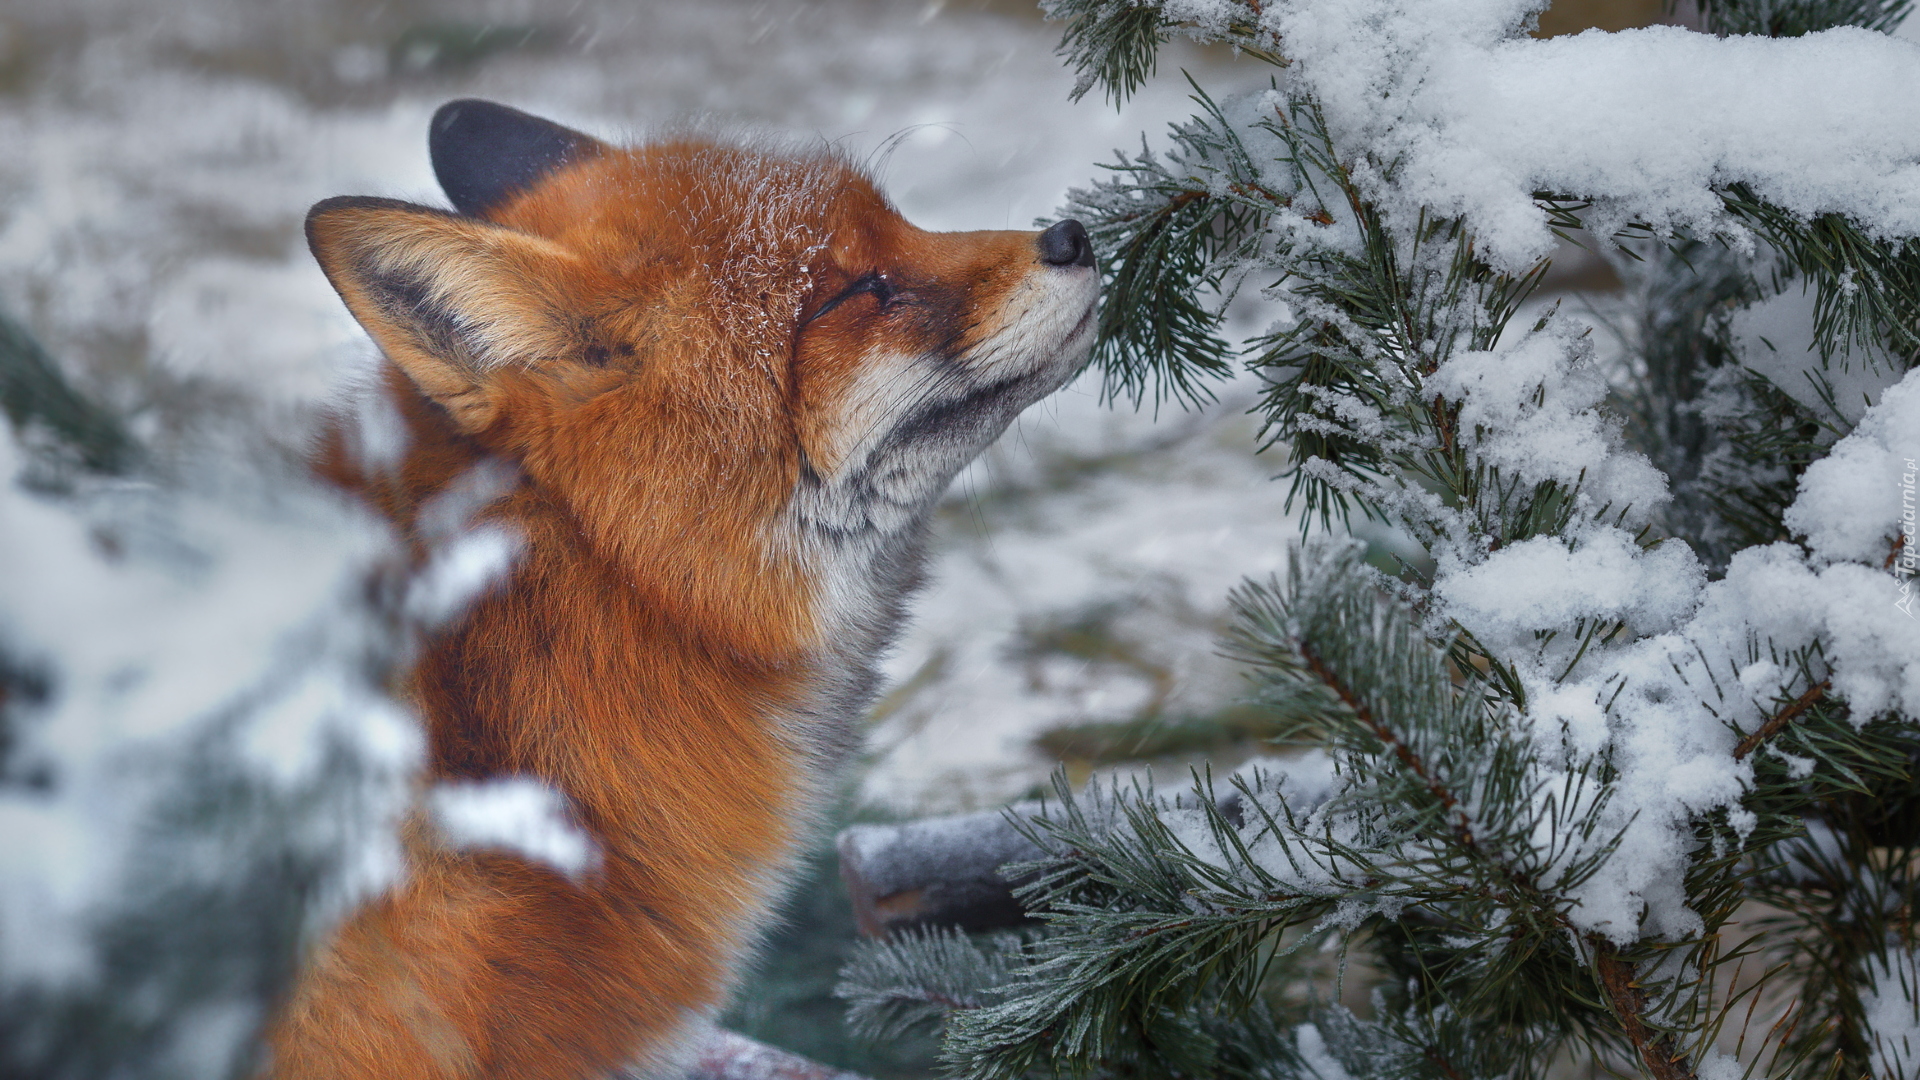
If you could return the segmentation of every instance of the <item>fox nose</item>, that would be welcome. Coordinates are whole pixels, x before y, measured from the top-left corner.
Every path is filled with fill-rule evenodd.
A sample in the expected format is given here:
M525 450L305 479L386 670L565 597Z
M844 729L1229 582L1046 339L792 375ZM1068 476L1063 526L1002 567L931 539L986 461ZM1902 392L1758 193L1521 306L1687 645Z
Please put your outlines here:
M1040 234L1037 241L1042 260L1049 264L1057 266L1094 266L1094 260L1091 244L1085 228L1077 220L1067 219L1055 223Z

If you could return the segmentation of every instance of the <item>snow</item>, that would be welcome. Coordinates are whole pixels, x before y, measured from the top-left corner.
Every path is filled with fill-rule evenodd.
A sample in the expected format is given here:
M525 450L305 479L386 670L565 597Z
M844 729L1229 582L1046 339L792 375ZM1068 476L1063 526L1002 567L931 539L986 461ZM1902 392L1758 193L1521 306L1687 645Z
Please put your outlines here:
M1281 795L1288 806L1298 812L1310 812L1331 798L1345 785L1338 771L1337 758L1322 749L1316 748L1288 757L1260 757L1249 760L1234 770L1232 775L1258 790L1271 790Z
M813 132L868 152L907 216L928 228L1027 227L1114 146L1191 110L1173 68L1211 63L1186 53L1123 113L1064 103L1072 80L1052 54L1057 29L985 13L858 4L584 5L578 51L509 57L465 72L400 77L375 28L297 32L252 5L194 0L161 26L101 5L74 44L50 0L8 13L58 56L0 115L0 303L26 318L83 383L143 412L147 432L167 438L221 406L295 438L316 403L366 375L369 348L303 250L298 221L313 200L350 191L439 203L423 152L426 117L444 99L492 95L604 135L641 134L700 113L719 125ZM364 895L398 872L392 833L420 736L366 678L362 654L382 648L346 588L387 541L339 507L189 498L170 524L124 526L132 555L109 558L93 541L94 519L7 488L0 492L0 643L66 677L22 753L62 777L51 792L0 787L0 970L8 980L85 981L95 968L89 919L130 899L138 821L208 756L278 792L319 790L340 753L359 770L358 802L325 805L290 842L333 853L337 896ZM1920 621L1912 615L1911 560L1883 563L1910 518L1920 382L1891 385L1864 354L1823 366L1809 351L1807 296L1793 291L1735 318L1739 357L1811 407L1810 371L1830 380L1846 436L1807 475L1788 521L1807 542L1740 552L1716 582L1677 540L1642 548L1630 522L1445 555L1433 589L1443 609L1523 675L1541 790L1608 754L1620 789L1597 836L1623 838L1607 869L1577 890L1574 923L1622 942L1698 928L1679 891L1698 816L1723 813L1737 830L1751 768L1732 747L1803 690L1790 655L1818 640L1857 721L1889 708L1920 715ZM1594 221L1728 231L1714 187L1738 180L1793 211L1846 211L1886 234L1920 231L1920 50L1912 41L1841 29L1792 41L1718 40L1668 27L1540 41L1516 38L1533 0L1274 0L1264 16L1295 62L1281 77L1314 93L1367 187L1406 223L1418 205L1464 215L1498 264L1517 270L1550 250L1535 189L1595 199ZM894 658L860 798L908 813L993 806L1029 791L1049 770L1031 736L1051 724L1132 718L1166 689L1163 706L1200 713L1239 692L1230 667L1211 654L1230 585L1283 568L1294 525L1244 418L1254 385L1227 385L1221 407L1185 419L1110 411L1084 381L1028 415L961 481L936 526L934 580ZM1618 440L1593 352L1564 320L1446 362L1425 387L1458 403L1482 458L1527 479L1579 480L1586 509L1630 505L1643 521L1665 500L1664 479ZM529 781L438 788L427 797L453 842L517 850L578 875L594 856L550 792ZM434 554L410 610L430 624L497 581L518 541L470 520L497 477L482 476L427 516ZM1354 837L1322 810L1343 779L1326 755L1269 764L1251 782L1339 841ZM1072 620L1095 621L1137 660L1124 664L1033 650L1041 629ZM1252 847L1263 872L1314 890L1341 889L1338 866L1298 865L1270 834ZM1628 631L1566 671L1573 645L1536 636L1579 619L1625 621ZM394 462L403 436L390 419L365 426L362 458ZM1911 1038L1905 996L1875 998L1875 1032ZM1170 809L1177 836L1208 851L1200 810ZM1315 1028L1303 1027L1297 1047L1339 1074ZM1352 235L1340 221L1294 231L1335 247ZM204 1014L209 1050L236 1021L215 1004ZM1180 12L1217 23L1227 5L1181 0ZM1272 104L1256 93L1229 104L1236 117ZM349 405L378 417L378 398L361 392ZM101 504L146 506L134 491ZM179 860L185 876L220 861Z
M1408 222L1419 207L1469 218L1486 255L1498 266L1516 272L1551 253L1553 238L1531 195L1542 190L1594 201L1599 221L1731 232L1714 186L1744 181L1761 197L1798 214L1843 212L1885 236L1920 235L1920 95L1920 49L1910 42L1855 28L1838 28L1794 39L1716 38L1669 26L1533 40L1518 34L1538 0L1490 0L1440 5L1408 0L1299 0L1265 5L1262 24L1294 64L1283 77L1321 101L1336 144L1390 170L1369 183Z
M576 880L596 867L599 856L591 838L572 823L564 796L536 779L515 777L475 782L443 782L429 791L426 802L434 821L450 844L456 847L505 849L545 864Z
M1902 447L1920 430L1914 402L1920 375L1910 375L1861 414L1857 425L1808 476L1787 519L1810 532L1807 549L1784 543L1739 551L1716 581L1680 539L1645 545L1633 531L1589 519L1577 520L1564 536L1542 535L1492 550L1441 550L1432 590L1436 614L1456 622L1520 677L1527 694L1520 725L1535 749L1529 790L1596 792L1573 779L1603 760L1613 772L1612 799L1599 814L1593 844L1618 838L1618 848L1597 875L1566 889L1572 926L1625 944L1641 937L1675 938L1698 932L1702 921L1686 904L1681 884L1697 849L1695 829L1702 816L1721 815L1736 834L1755 824L1741 803L1752 781L1751 760L1735 760L1735 745L1808 689L1793 658L1820 644L1826 667L1815 667L1860 724L1888 710L1920 715L1920 623L1899 606L1902 582L1885 562L1903 523L1913 451ZM1578 349L1542 335L1511 350L1464 354L1442 367L1428 387L1462 402L1462 418L1522 476L1566 478L1554 453L1575 428L1589 475L1605 476L1614 459L1626 457L1662 497L1664 480L1611 436L1597 410L1601 390ZM1330 762L1276 762L1272 777L1253 774L1258 798L1287 806L1303 822L1290 841L1251 821L1240 830L1260 875L1310 895L1342 895L1353 888L1316 836L1352 844L1361 839L1353 809L1325 801L1341 782ZM1205 861L1233 867L1200 810L1164 800L1161 816L1177 839ZM1568 866L1586 850L1543 825L1535 839L1538 855ZM1624 627L1613 639L1582 646L1572 629L1581 624ZM1391 895L1379 895L1335 917L1350 922L1393 904ZM1559 410L1552 425L1537 422L1550 408Z
M1910 1077L1920 1065L1920 958L1910 951L1898 950L1889 954L1873 957L1865 963L1866 987L1861 1003L1866 1032L1870 1038L1876 1076Z
M921 881L938 880L940 875L928 872L920 863L928 859L951 860L971 871L988 873L1010 861L1033 857L1034 847L1011 825L1009 816L1028 819L1041 810L1040 802L1021 802L997 810L917 819L900 825L851 825L837 841L863 873L891 879L900 875L922 874Z
M1319 1028L1312 1023L1298 1025L1295 1030L1295 1047L1303 1063L1320 1080L1353 1080L1352 1076L1340 1062L1332 1055Z
M411 585L407 600L407 613L427 626L442 625L503 580L523 546L524 540L514 532L498 527L482 527L463 534L437 552Z
M1886 390L1879 403L1865 410L1851 433L1837 443L1826 457L1810 465L1799 480L1799 496L1785 516L1784 523L1797 534L1804 535L1816 558L1823 562L1856 561L1879 565L1891 556L1896 543L1912 532L1915 511L1913 462L1920 457L1920 373L1911 371L1896 385Z
M322 916L390 881L400 865L393 833L422 744L413 720L387 700L377 680L395 644L363 602L362 574L389 550L385 533L362 516L286 477L260 477L272 490L170 491L145 484L101 484L63 501L28 494L11 482L22 463L11 439L0 439L0 566L0 645L10 662L43 675L51 691L44 702L15 703L15 737L0 777L0 985L83 983L98 976L94 921L184 882L213 887L264 852L322 861ZM205 821L155 836L152 821L230 775L256 792L247 825ZM210 842L224 848L226 861L206 858ZM298 805L297 822L281 820Z
M1606 761L1614 793L1592 835L1620 840L1603 870L1570 891L1574 927L1616 940L1687 935L1702 925L1680 891L1700 818L1719 814L1736 834L1756 820L1741 804L1753 774L1734 746L1823 676L1860 724L1890 709L1920 716L1920 626L1894 545L1903 538L1920 420L1920 375L1894 386L1896 366L1867 342L1825 359L1811 349L1812 297L1796 285L1733 319L1737 356L1847 434L1806 475L1785 523L1807 540L1739 552L1717 582L1680 539L1650 544L1640 531L1668 499L1666 478L1625 445L1605 409L1606 373L1573 320L1550 312L1531 330L1522 321L1492 348L1453 354L1412 392L1456 405L1469 466L1498 468L1502 480L1578 486L1574 520L1562 534L1493 545L1489 508L1447 506L1427 491L1369 484L1367 493L1433 545L1432 626L1456 623L1519 677L1527 696L1520 722L1536 749L1530 786L1547 792ZM1317 103L1338 157L1365 196L1382 206L1404 252L1414 221L1458 215L1494 268L1517 273L1553 251L1537 190L1592 202L1587 223L1599 238L1630 222L1720 235L1739 251L1755 252L1754 238L1725 215L1718 190L1737 182L1794 214L1843 213L1880 238L1920 237L1920 49L1909 41L1847 27L1794 39L1716 38L1670 26L1533 41L1522 34L1540 2L1483 0L1441 5L1399 0L1281 0L1258 9L1268 44L1289 58L1278 92L1256 92L1225 107L1239 121L1292 97ZM1299 205L1274 227L1285 258L1353 247L1344 207L1323 207L1336 223L1312 228ZM1231 5L1178 4L1204 32ZM1792 659L1819 644L1826 665L1806 680ZM1324 462L1307 462L1308 475L1354 487ZM1582 642L1580 629L1619 624L1608 640Z
M1530 649L1535 632L1590 622L1623 622L1635 636L1666 632L1691 613L1706 573L1684 543L1673 539L1644 551L1628 531L1600 526L1571 546L1557 536L1539 536L1503 548L1470 568L1444 568L1434 589L1447 615L1503 657Z
M1834 693L1850 704L1856 724L1892 708L1913 715L1920 706L1920 624L1895 607L1894 580L1878 567L1845 562L1820 567L1791 544L1749 549L1735 555L1723 579L1708 584L1684 547L1670 541L1643 554L1620 535L1592 567L1561 563L1567 551L1549 537L1530 541L1454 577L1442 576L1435 590L1496 655L1516 664L1526 683L1542 783L1607 751L1617 772L1616 794L1598 833L1622 838L1605 870L1575 890L1574 923L1625 942L1639 935L1682 934L1698 923L1675 888L1690 857L1692 821L1719 808L1738 830L1747 819L1739 806L1752 773L1732 752L1740 732L1752 732L1805 690L1794 669L1777 661L1822 642ZM1642 620L1637 634L1614 646L1592 649L1571 678L1560 678L1529 630L1560 626L1580 616Z
M1246 690L1234 667L1214 653L1227 593L1246 575L1280 571L1298 524L1284 509L1286 486L1270 481L1280 464L1254 455L1255 426L1240 415L1251 402L1250 380L1228 387L1218 405L1199 414L1160 418L1109 409L1098 401L1096 380L1088 378L1029 411L1000 443L961 477L939 523L935 574L886 669L897 689L883 697L870 743L875 765L861 781L861 798L903 812L948 812L998 806L1042 786L1054 763L1032 747L1035 733L1058 724L1130 719L1157 699L1164 715L1203 715L1240 697ZM1050 626L1083 625L1114 643L1112 660L1037 649Z
M1749 653L1757 644L1763 656L1784 657L1821 641L1831 668L1832 693L1850 703L1857 724L1891 708L1913 715L1920 707L1920 623L1895 608L1893 578L1877 568L1846 562L1817 569L1797 547L1778 544L1737 553L1722 580L1700 586L1697 566L1668 576L1675 593L1697 598L1697 608L1674 628L1604 651L1584 663L1578 678L1556 683L1536 667L1530 669L1530 710L1547 777L1556 758L1573 767L1604 748L1612 752L1617 794L1600 833L1624 830L1619 848L1604 871L1576 890L1575 923L1626 942L1641 934L1681 934L1696 923L1675 889L1691 853L1691 821L1720 807L1738 815L1751 767L1731 756L1738 737L1728 724L1750 733L1804 690L1792 670ZM1495 653L1525 660L1511 640Z
M1073 80L1053 54L1058 29L1029 16L850 0L785 8L747 0L653 5L490 3L487 19L563 22L580 33L563 49L502 56L471 68L401 73L388 45L396 31L439 14L419 4L261 6L246 0L174 0L160 19L142 0L19 0L0 23L0 310L26 323L80 385L135 414L135 427L208 493L114 496L113 507L173 506L176 523L120 532L139 557L117 562L92 546L91 514L0 490L0 540L9 568L0 577L0 646L72 667L85 694L57 700L8 764L55 764L62 782L49 794L0 785L0 996L27 986L86 985L98 972L95 926L154 908L181 881L215 898L267 877L277 851L324 870L308 933L401 872L395 822L426 797L452 840L522 851L574 874L591 867L557 807L534 790L413 792L421 733L375 684L399 646L360 606L362 571L391 555L385 534L269 467L303 442L319 402L335 402L355 419L356 455L376 471L398 463L406 436L371 377L372 349L311 261L299 229L308 206L333 194L376 194L440 205L424 151L427 117L444 100L471 94L509 102L611 138L635 138L683 123L814 136L871 163L909 219L928 228L1032 228L1111 148L1190 110L1180 65L1206 74L1218 61L1187 49L1123 112L1066 100ZM1226 590L1242 571L1279 567L1291 525L1243 411L1250 386L1195 420L1110 411L1085 381L1029 415L957 488L937 523L935 581L891 670L902 678L930 669L879 730L869 798L906 810L996 805L1042 781L1051 766L1031 738L1050 723L1127 715L1143 684L1137 671L1049 663L1043 687L1013 655L1029 627L1119 602L1133 612L1121 625L1175 681L1171 704L1203 710L1241 692L1235 674L1211 654ZM409 587L406 616L429 624L494 582L516 542L472 517L505 476L476 475L421 513L430 571ZM107 1002L168 1002L181 1072L216 1076L260 1019L257 999L145 983L107 988ZM228 774L260 796L230 833L146 833L140 825ZM226 494L192 454L244 428L233 471L292 507ZM301 899L275 895L247 911L300 910ZM1076 561L1101 548L1113 553L1091 571Z
M1266 895L1278 888L1308 896L1345 897L1323 925L1353 929L1374 913L1396 913L1405 901L1396 897L1391 886L1380 888L1361 884L1372 872L1339 852L1365 850L1373 838L1349 801L1336 801L1353 783L1338 757L1318 748L1287 758L1259 758L1244 763L1226 780L1216 780L1212 792L1230 822L1238 788L1251 794L1256 807L1241 807L1237 849L1229 849L1215 833L1216 820L1190 790L1169 796L1154 790L1149 776L1144 790L1157 808L1157 818L1170 838L1198 861L1230 871L1227 878L1255 895ZM1115 803L1127 790L1112 782L1089 791L1086 815L1093 828L1104 820L1126 829ZM1204 909L1211 899L1201 891L1190 902L1196 911ZM1403 851L1398 854L1417 860L1425 853ZM1364 900L1347 896L1359 889L1369 893Z
M1695 1075L1701 1080L1747 1080L1750 1071L1733 1055L1708 1050L1695 1064Z
M1460 404L1460 430L1473 433L1479 455L1509 478L1532 484L1551 479L1570 489L1578 486L1590 507L1610 506L1616 512L1630 507L1640 521L1667 502L1665 479L1643 456L1622 449L1618 421L1598 410L1609 388L1590 346L1566 320L1554 320L1545 328L1520 334L1492 350L1461 352L1449 358L1425 383L1424 390Z
M699 1054L688 1074L688 1080L866 1080L859 1075L835 1069L724 1029L710 1028L700 1043Z
M1823 361L1817 350L1813 332L1815 295L1802 281L1775 296L1743 308L1733 315L1730 326L1734 349L1743 367L1760 374L1818 417L1834 416L1848 425L1858 422L1866 410L1898 376L1899 366L1877 348L1855 342L1845 354Z
M1824 640L1833 668L1833 688L1836 695L1847 701L1857 717L1864 719L1891 710L1908 717L1920 715L1920 621L1897 604L1897 591L1888 574L1855 564L1841 564L1817 572L1817 589L1825 608Z

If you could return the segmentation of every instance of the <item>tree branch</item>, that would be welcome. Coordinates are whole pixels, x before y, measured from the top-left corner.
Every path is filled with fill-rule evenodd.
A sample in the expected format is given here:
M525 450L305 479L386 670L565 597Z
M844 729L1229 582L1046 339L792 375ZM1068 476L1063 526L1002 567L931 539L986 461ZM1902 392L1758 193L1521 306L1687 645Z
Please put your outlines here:
M1590 936L1594 951L1596 969L1623 1032L1633 1044L1655 1080L1698 1080L1689 1059L1676 1048L1670 1035L1653 1033L1642 1019L1647 1000L1637 982L1637 972L1632 964L1619 958L1614 946L1602 937ZM1454 828L1462 843L1476 852L1480 850L1464 820L1454 813L1458 800L1435 778L1431 776L1418 756L1374 715L1313 652L1302 644L1299 649L1313 674L1334 691L1364 725L1393 750L1404 766L1418 777L1455 820ZM1755 736L1763 738L1809 706L1817 694L1811 694L1774 719ZM1568 925L1556 912L1554 921Z
M1437 1051L1428 1047L1422 1054L1429 1062L1442 1071L1449 1080L1466 1080L1459 1071L1455 1069L1451 1062Z
M1796 700L1753 732L1741 740L1733 754L1734 760L1740 761L1814 705L1831 687L1831 680L1824 680L1810 687Z
M1655 1080L1698 1080L1689 1058L1675 1046L1671 1035L1654 1033L1646 1024L1643 1015L1646 1005L1646 996L1637 981L1637 972L1631 963L1620 959L1614 945L1603 937L1590 934L1589 940L1594 950L1595 966L1612 1009L1626 1034Z
M1454 830L1463 845L1477 853L1481 850L1463 816L1457 813L1458 801L1447 788L1428 772L1423 761L1354 694L1352 690L1303 641L1295 645L1314 676L1335 693L1369 731L1392 751L1402 764L1422 782L1451 818Z

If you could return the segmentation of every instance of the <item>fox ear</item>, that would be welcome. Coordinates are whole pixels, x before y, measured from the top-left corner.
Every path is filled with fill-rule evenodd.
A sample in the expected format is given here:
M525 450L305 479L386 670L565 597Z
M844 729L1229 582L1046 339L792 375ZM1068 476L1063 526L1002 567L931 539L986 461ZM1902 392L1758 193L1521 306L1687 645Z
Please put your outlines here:
M307 216L306 232L312 251L352 314L387 355L429 397L444 406L463 429L476 433L493 423L501 404L499 376L503 369L526 369L572 352L575 344L563 318L565 285L581 273L578 259L550 241L483 222L394 200L342 196L317 203Z
M481 218L559 167L604 152L605 145L585 134L509 107L478 99L460 99L439 107L429 126L429 152L436 176L453 205L462 213Z

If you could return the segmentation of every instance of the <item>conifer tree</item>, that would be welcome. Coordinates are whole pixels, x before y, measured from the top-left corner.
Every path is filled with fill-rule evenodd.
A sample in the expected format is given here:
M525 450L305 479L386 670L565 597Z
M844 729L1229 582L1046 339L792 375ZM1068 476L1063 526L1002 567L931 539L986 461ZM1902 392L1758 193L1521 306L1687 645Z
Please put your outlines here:
M25 1080L212 1080L258 1074L257 1029L291 977L303 940L399 872L396 828L407 808L420 745L412 719L388 698L387 685L408 641L391 596L400 583L366 584L388 542L370 523L305 487L269 453L233 463L208 453L158 455L121 414L80 391L21 324L0 316L0 714L0 1076Z
M1310 534L1283 578L1242 585L1227 648L1251 667L1258 697L1290 719L1307 752L1171 792L1142 783L1057 792L1030 831L1046 857L1019 869L1040 930L989 939L939 931L868 946L842 975L852 1023L872 1036L936 1024L952 1074L986 1080L1032 1076L1490 1080L1593 1068L1656 1078L1913 1076L1920 1067L1920 962L1913 922L1920 829L1920 625L1913 617L1913 492L1920 428L1920 205L1869 148L1910 153L1920 49L1887 39L1908 5L1884 0L1702 0L1708 35L1670 28L1543 42L1524 39L1540 4L1508 0L1419 5L1380 0L1050 0L1081 93L1131 94L1174 35L1229 44L1271 76L1264 90L1219 98L1196 84L1197 115L1155 149L1125 154L1066 208L1094 234L1107 286L1096 362L1114 399L1198 399L1241 364L1264 381L1259 409ZM1574 127L1544 101L1538 118L1499 96L1562 77L1571 96L1618 79L1659 82L1684 64L1703 86L1826 77L1823 128L1784 112L1755 127L1727 95ZM1548 230L1607 255L1625 285L1602 319L1625 344L1617 350L1537 296L1551 257ZM1426 553L1385 574L1345 535L1356 514L1398 528ZM1226 332L1233 297L1259 297L1280 311L1270 330L1239 342ZM1350 1012L1340 995L1364 976L1370 1005Z

